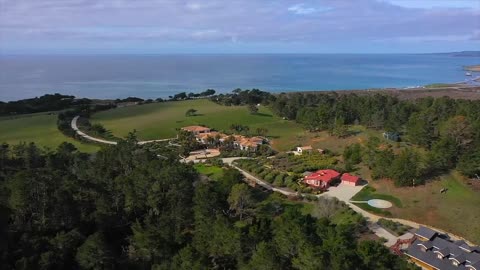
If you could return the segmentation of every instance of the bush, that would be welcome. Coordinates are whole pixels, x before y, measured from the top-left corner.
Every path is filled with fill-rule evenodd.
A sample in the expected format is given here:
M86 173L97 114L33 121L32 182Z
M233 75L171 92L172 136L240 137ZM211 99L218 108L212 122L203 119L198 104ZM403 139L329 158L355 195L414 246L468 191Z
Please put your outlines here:
M252 172L258 175L259 174L263 172L264 170L264 168L262 167L256 167L258 168L254 168Z
M274 183L276 186L284 187L285 185L284 180L285 176L282 172L282 174L278 174L275 178Z
M274 180L277 174L278 173L271 171L273 172L271 172L264 177L264 180L270 183L272 183Z

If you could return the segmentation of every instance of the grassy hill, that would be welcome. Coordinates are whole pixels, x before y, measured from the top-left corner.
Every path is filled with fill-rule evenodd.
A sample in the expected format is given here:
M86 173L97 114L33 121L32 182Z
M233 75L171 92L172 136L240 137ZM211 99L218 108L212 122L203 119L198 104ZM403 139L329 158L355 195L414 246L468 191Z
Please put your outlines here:
M93 152L99 149L99 147L94 145L84 144L64 135L56 127L57 115L53 114L40 113L38 114L32 114L13 117L4 117L0 118L0 143L16 144L22 142L34 142L39 146L55 148L63 142L69 142L75 145L80 151L87 152Z
M144 140L167 138L174 137L177 133L177 129L190 125L206 125L220 131L228 131L231 124L240 124L249 126L251 132L255 133L256 128L262 127L268 129L268 136L274 140L274 147L279 150L288 150L296 145L294 138L298 136L303 136L305 133L302 127L292 121L288 121L273 115L269 109L261 106L258 114L250 114L247 108L242 106L222 106L205 99L200 100L193 100L174 102L157 103L113 109L95 114L91 119L91 123L99 123L112 132L113 136L124 137L134 129L138 132L139 139ZM197 110L198 115L194 116L186 117L185 114L188 109L193 109Z

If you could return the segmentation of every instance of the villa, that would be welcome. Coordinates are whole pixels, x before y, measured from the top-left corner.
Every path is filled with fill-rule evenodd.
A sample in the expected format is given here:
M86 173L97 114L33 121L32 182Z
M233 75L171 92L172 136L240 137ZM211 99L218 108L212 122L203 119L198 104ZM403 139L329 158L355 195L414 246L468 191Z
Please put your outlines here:
M206 133L212 132L211 131L211 129L207 127L201 126L187 126L187 127L180 128L185 131L191 132L195 135Z
M403 252L413 261L418 265L422 266L422 268L432 270L480 270L480 247L468 245L465 241L450 241L447 236L426 227L421 226L415 233L416 240Z
M304 182L308 185L314 188L326 189L331 186L331 184L337 180L339 180L341 174L338 172L334 170L330 169L325 169L327 170L319 170L304 177Z
M245 151L257 151L260 145L264 144L266 141L266 139L262 137L248 137L241 135L228 135L220 132L214 131L208 127L200 126L188 126L181 129L185 131L191 132L195 135L195 139L199 142L203 144L211 144L211 137L220 144L223 144L228 138L232 138L233 142L233 146L238 149Z

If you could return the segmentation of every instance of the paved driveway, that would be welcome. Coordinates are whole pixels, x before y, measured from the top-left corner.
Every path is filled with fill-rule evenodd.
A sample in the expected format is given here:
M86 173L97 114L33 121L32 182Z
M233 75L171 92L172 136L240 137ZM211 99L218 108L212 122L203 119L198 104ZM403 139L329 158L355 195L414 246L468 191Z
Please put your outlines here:
M327 192L321 194L318 196L324 196L335 197L340 200L345 202L348 203L352 197L360 191L364 186L352 186L341 183L338 186L330 187Z

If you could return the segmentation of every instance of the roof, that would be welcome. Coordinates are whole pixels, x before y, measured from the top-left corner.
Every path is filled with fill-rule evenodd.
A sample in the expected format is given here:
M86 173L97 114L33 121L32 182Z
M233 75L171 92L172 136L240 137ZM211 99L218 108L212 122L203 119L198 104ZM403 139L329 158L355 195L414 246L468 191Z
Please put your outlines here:
M304 150L313 150L312 146L300 146L302 147L297 147L299 148L303 151Z
M259 137L253 137L249 138L239 135L234 135L236 142L243 146L253 147L257 147L259 145L263 144L264 139Z
M414 234L420 237L430 240L439 233L429 228L422 226L420 226L418 230Z
M466 266L470 267L476 270L480 270L480 260L479 262L472 264L468 264L467 262Z
M477 251L469 252L461 248L457 243L462 243L460 242L452 242L435 235L431 240L427 241L416 240L409 246L405 252L409 256L415 258L438 269L446 270L455 269L465 270L470 267L476 270L480 270L480 255ZM453 265L452 261L456 261L460 265L458 266ZM427 252L422 250L421 246L427 247ZM439 259L436 255L441 254L444 259Z
M344 181L348 182L357 183L359 180L360 182L360 177L352 175L348 173L345 173L341 176L341 180Z
M421 242L417 244L417 245L425 247L427 249L429 249L433 247L432 243L429 241L425 241L427 242Z
M210 128L202 126L186 126L188 127L183 127L182 130L193 132L197 132L208 131L210 130Z
M305 177L305 180L317 180L328 183L337 178L340 176L340 173L334 170L330 169L325 169L327 170L319 170Z

